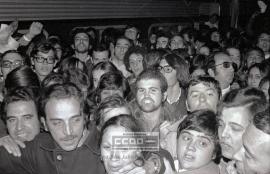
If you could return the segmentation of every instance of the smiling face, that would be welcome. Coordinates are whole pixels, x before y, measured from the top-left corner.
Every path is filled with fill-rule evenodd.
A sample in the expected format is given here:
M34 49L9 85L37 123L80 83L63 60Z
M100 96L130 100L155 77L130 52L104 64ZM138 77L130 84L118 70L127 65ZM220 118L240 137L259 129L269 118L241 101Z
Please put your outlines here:
M84 123L85 123L83 115L81 113L81 109L80 102L76 99L72 97L71 98L67 98L59 99L53 98L49 100L45 106L46 122L46 123L51 134L56 143L64 150L67 151L71 151L77 148L77 147L79 143L82 138L85 127Z
M102 138L101 145L100 150L101 148L101 154L104 164L107 173L110 174L119 174L119 170L123 168L125 166L129 165L134 162L137 158L137 150L133 149L121 150L117 149L113 149L114 142L113 141L113 137L119 136L123 136L123 134L128 131L123 127L121 126L109 126L104 132Z
M219 127L218 132L223 156L229 159L232 159L234 154L239 151L242 145L242 136L250 122L250 120L252 117L251 113L250 113L246 107L243 106L241 107L223 108L223 109L219 118Z
M179 162L180 167L183 169L191 170L200 168L208 164L212 160L215 155L214 153L215 147L213 140L210 136L204 133L192 130L183 130L180 134L180 135L177 141L177 155Z
M7 119L7 128L10 135L13 139L18 140L23 142L25 141L29 141L33 140L36 135L40 132L40 125L37 112L36 106L34 102L32 101L18 101L16 102L8 103L6 111Z
M142 111L147 112L152 112L160 108L163 100L163 94L162 94L160 81L155 79L143 79L138 82L137 83L137 88L136 99L138 104Z

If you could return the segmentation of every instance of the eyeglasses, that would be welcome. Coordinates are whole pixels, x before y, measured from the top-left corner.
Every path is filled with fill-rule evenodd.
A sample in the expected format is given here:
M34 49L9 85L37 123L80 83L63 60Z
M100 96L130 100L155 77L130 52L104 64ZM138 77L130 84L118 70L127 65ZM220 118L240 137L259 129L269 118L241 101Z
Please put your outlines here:
M158 67L159 71L164 71L166 73L170 73L174 70L173 69L171 66L167 65L165 66L160 66Z
M51 57L46 58L42 57L37 57L39 56L35 57L34 57L37 62L40 63L45 63L45 60L47 64L51 64L55 63L55 58Z
M212 66L214 67L218 66L223 65L223 68L227 68L225 69L232 67L234 68L234 63L232 62L223 62L223 63L216 65Z
M1 65L3 68L20 67L18 66L20 66L24 65L24 61L22 60L16 60L13 62L6 60L2 62Z

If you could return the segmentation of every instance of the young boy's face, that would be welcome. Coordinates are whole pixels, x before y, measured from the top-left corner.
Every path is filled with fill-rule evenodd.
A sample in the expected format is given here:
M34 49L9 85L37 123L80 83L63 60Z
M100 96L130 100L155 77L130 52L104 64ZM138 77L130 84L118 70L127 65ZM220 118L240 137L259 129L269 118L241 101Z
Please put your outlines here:
M215 148L215 146L213 138L208 135L204 133L193 130L183 130L180 134L180 135L177 141L177 155L179 162L180 168L182 169L191 170L200 168L208 164L215 156L214 152Z

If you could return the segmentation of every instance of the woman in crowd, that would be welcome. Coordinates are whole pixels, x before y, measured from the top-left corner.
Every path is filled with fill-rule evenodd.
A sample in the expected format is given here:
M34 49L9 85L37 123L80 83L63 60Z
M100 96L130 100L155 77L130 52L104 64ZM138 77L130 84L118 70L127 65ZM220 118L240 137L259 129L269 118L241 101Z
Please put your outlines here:
M127 81L122 75L122 74L117 71L115 72L109 72L102 75L96 89L91 93L90 92L86 99L87 103L88 110L88 114L90 117L90 119L92 119L94 115L93 114L98 105L105 99L113 95L118 95L122 97L126 100L129 100L130 94L130 89L129 85Z
M248 76L247 83L248 81L248 86L258 88L261 80L262 79L267 76L269 75L270 69L270 65L269 65L266 63L255 63L255 64L251 66L248 70Z
M94 89L96 89L100 80L101 76L106 73L111 72L117 72L121 73L120 72L111 62L101 62L97 64L93 67L92 71L93 81Z
M150 174L173 174L174 170L173 161L168 152L161 149L158 151L149 152L142 149L143 147L137 144L130 144L119 146L114 142L114 137L121 137L127 135L134 139L138 138L140 137L135 134L141 131L140 127L135 120L131 115L121 115L114 117L107 121L102 128L101 133L100 147L101 151L102 160L104 164L107 174L118 174L122 172L128 172L136 174L141 174L145 173Z
M17 87L27 87L31 88L36 96L38 96L40 91L40 83L39 79L37 75L30 67L26 66L20 66L15 69L8 74L6 79L5 82L5 91L7 92L12 90Z
M127 101L118 95L112 95L112 96L105 98L98 106L95 112L95 118L94 118L90 120L94 120L98 130L102 130L101 129L105 122L109 120L109 119L118 115L125 114L129 115L131 112Z
M167 106L175 119L176 120L181 119L187 112L185 104L186 96L186 90L185 92L189 79L189 66L183 58L178 56L174 54L170 54L163 56L159 64L159 69L166 79L168 84L167 95L167 99L164 104L166 108Z

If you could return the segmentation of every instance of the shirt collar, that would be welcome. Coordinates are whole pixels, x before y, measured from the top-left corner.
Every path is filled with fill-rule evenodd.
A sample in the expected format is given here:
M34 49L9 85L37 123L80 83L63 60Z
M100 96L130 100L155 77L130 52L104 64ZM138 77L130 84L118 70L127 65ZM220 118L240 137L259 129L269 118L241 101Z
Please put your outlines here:
M95 126L93 126L89 128L89 132L88 136L81 147L85 146L91 150L94 153L98 155L100 154L99 143L99 139L100 133ZM39 136L38 140L41 148L46 150L49 151L64 151L61 147L60 148L54 140L52 136L48 133L41 133Z

